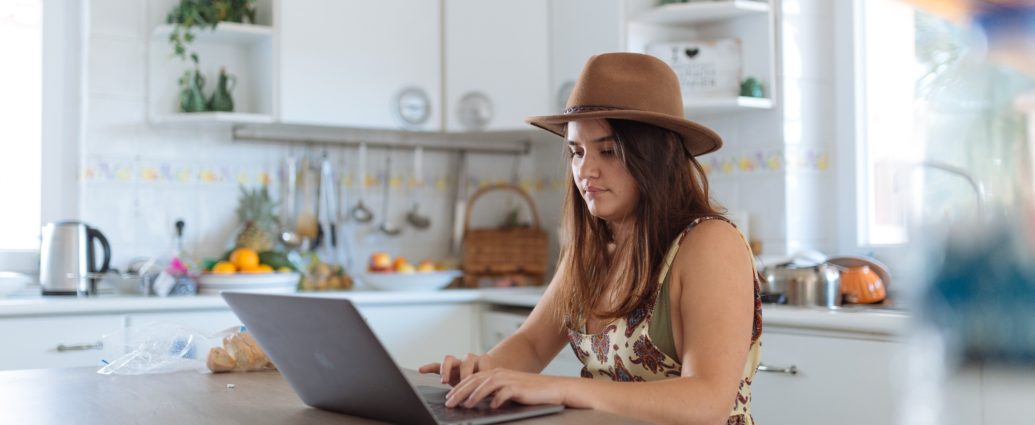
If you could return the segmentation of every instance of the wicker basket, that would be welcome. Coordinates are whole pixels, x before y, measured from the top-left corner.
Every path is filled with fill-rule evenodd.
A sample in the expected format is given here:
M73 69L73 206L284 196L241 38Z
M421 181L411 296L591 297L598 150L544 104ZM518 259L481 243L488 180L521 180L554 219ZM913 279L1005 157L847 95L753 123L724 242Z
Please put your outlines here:
M485 286L522 286L543 284L547 267L548 253L548 236L541 226L536 204L529 194L517 186L506 184L498 184L480 189L469 200L465 214L463 244L463 286L470 288ZM500 190L512 191L520 195L528 204L534 221L531 227L470 229L471 212L477 200L486 193Z

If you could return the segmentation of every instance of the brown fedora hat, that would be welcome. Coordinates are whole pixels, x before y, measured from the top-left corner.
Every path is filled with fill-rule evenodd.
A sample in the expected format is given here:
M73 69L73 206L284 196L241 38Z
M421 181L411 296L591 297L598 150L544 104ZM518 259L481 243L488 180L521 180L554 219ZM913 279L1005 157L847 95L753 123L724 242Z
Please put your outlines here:
M674 72L666 63L650 55L623 52L595 55L588 60L579 77L567 102L565 111L559 115L527 117L526 122L565 138L568 121L610 118L637 121L650 124L673 131L681 137L688 152L694 157L718 150L722 145L721 137L711 129L684 118L683 102L678 79Z

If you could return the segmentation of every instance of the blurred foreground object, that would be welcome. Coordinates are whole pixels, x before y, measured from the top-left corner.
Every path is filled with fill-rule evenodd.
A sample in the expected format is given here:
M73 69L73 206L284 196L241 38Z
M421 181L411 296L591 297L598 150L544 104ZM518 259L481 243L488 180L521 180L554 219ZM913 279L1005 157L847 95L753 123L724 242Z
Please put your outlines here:
M1035 75L1035 2L1028 0L904 0L918 8L960 24L972 25L984 35L989 59L1030 75Z

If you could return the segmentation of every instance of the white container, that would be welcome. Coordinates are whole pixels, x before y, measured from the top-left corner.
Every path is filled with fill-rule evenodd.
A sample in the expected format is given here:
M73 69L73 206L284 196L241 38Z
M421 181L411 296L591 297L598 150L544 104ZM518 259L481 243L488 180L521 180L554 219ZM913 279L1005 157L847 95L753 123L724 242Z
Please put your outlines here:
M725 39L653 43L646 46L646 53L665 61L675 72L679 80L684 100L717 97L727 98L739 96L742 73L741 40L733 38Z

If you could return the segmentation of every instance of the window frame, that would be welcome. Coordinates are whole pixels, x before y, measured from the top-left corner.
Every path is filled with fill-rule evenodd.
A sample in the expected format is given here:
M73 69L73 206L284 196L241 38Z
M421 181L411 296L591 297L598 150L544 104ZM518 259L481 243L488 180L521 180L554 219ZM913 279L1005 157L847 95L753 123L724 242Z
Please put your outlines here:
M838 183L837 246L840 253L873 256L885 262L892 270L905 270L910 243L881 245L867 243L865 235L867 231L868 183L866 174L867 150L865 82L865 16L862 0L835 1L835 28L848 29L834 33L835 69L835 131L837 143L837 179Z
M41 40L42 51L41 172L41 224L62 219L79 218L81 209L80 171L82 167L80 151L84 122L84 103L86 99L86 64L89 41L89 3L76 0L42 1ZM31 250L0 250L0 271L13 271L36 275L39 267L39 248Z

